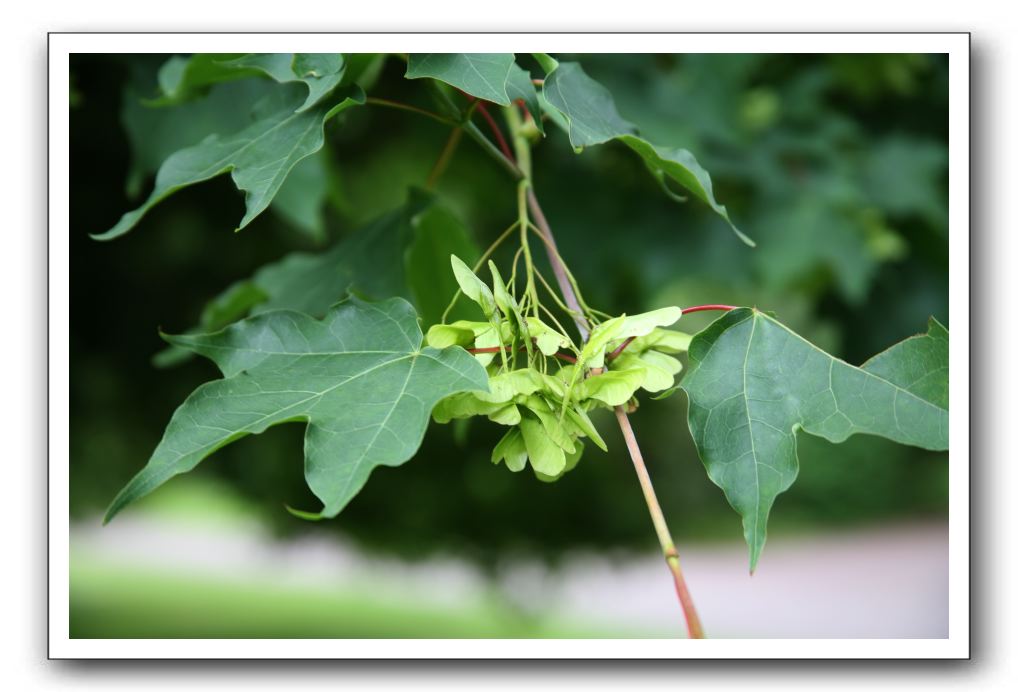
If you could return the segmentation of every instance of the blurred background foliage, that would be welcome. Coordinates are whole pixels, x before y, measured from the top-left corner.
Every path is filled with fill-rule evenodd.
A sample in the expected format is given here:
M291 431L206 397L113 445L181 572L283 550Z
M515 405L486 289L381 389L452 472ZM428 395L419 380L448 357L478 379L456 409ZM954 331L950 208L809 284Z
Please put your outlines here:
M947 324L947 64L945 55L571 55L614 93L620 112L658 144L690 148L713 177L718 199L759 246L750 250L710 210L694 201L680 206L664 195L638 158L621 145L594 147L577 156L555 126L534 150L535 185L562 251L593 306L614 313L716 302L760 306L832 353L856 364L900 339L923 330L930 314ZM205 98L158 110L147 107L164 55L73 55L71 145L71 517L91 522L148 458L173 410L199 384L218 375L211 364L197 359L160 369L151 360L165 347L156 330L183 331L197 324L208 300L293 250L317 251L357 235L359 228L403 205L413 187L422 186L449 133L444 126L402 111L355 107L326 126L326 150L302 165L272 208L240 233L233 233L244 202L225 176L178 193L151 212L134 232L111 243L98 243L87 236L108 229L152 187L152 175L165 156L213 131L236 131L268 82L248 80L215 86ZM301 425L282 426L223 448L191 474L232 484L283 537L302 532L339 532L366 548L412 558L438 551L456 553L492 570L507 556L525 554L553 561L566 550L654 549L655 540L639 488L612 419L596 420L612 451L589 450L580 466L558 483L546 484L488 462L501 431L484 421L466 426L431 426L418 456L399 469L377 469L365 489L336 520L311 525L289 516L281 505L317 508L303 480ZM800 480L775 503L770 535L814 528L947 514L947 457L861 436L837 446L800 434ZM634 420L661 502L679 542L741 537L740 521L705 475L685 426L685 399L681 394L660 402L644 401ZM466 139L437 187L438 198L462 219L475 245L484 248L514 219L515 189L509 178ZM423 84L404 80L401 60L373 64L369 94L430 106ZM694 332L714 318L692 314L679 326Z

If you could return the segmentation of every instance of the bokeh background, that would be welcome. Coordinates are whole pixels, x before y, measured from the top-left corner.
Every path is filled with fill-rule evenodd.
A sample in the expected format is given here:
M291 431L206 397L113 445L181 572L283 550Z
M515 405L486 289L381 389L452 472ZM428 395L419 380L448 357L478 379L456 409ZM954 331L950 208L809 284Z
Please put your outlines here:
M500 432L495 425L431 426L419 454L402 468L376 470L365 489L336 520L311 525L287 514L282 506L316 507L302 477L302 425L288 425L238 441L101 528L101 511L148 458L174 408L216 369L200 359L157 368L152 357L164 348L157 330L182 331L196 324L206 301L263 264L298 249L315 252L403 203L411 187L422 185L448 136L442 125L398 111L359 107L328 123L320 176L304 184L325 186L321 209L270 209L239 234L233 232L244 202L226 176L182 191L155 209L130 235L106 244L90 240L146 195L161 157L186 144L166 119L207 118L225 128L245 117L243 86L217 85L206 99L152 112L142 101L155 93L157 70L168 55L77 55L71 59L71 635L75 637L384 637L683 636L684 628L636 479L610 415L597 420L611 452L588 451L578 468L553 485L491 465L487 457ZM929 314L947 324L947 58L939 55L595 55L572 56L614 93L619 111L655 143L691 149L713 177L717 197L759 247L746 248L705 205L671 201L627 148L608 144L575 154L554 126L534 150L536 187L564 255L594 306L613 313L715 302L760 306L827 350L855 364L924 327ZM800 433L800 475L772 510L768 543L756 575L749 577L739 519L707 478L685 427L685 398L680 394L659 402L645 400L633 420L709 634L720 636L947 636L947 456L861 436L836 446ZM484 248L514 217L515 187L466 139L436 189ZM370 94L428 105L426 90L402 78L404 65L396 58L383 65ZM711 315L683 318L687 332L704 327Z

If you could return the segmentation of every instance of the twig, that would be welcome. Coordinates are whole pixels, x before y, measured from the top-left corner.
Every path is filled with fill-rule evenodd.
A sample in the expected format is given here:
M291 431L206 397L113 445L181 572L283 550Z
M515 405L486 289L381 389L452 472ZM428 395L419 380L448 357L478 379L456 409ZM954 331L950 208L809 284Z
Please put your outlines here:
M703 628L683 575L673 540L657 500L655 492L629 419L623 407L618 405L614 410L635 467L644 496L667 563L673 575L676 591L686 619L689 637L695 639L704 639Z
M426 187L430 189L434 187L450 162L462 135L463 129L457 127L452 130L439 156L429 174L426 183Z
M615 413L641 485L648 508L666 561L673 576L676 590L685 618L690 638L704 638L704 632L680 567L679 558L651 482L624 406L616 406ZM565 301L572 312L572 316L581 337L581 342L586 341L590 332L590 327L559 254L552 231L540 206L532 185L527 183L527 202L536 225L543 235L548 258ZM528 146L525 139L513 132L515 145L520 148Z
M573 319L580 334L581 342L587 340L590 332L590 327L560 259L556 242L546 218L540 206L532 186L527 187L527 202L535 223L544 237L547 253L554 275L562 293L564 301L569 308Z

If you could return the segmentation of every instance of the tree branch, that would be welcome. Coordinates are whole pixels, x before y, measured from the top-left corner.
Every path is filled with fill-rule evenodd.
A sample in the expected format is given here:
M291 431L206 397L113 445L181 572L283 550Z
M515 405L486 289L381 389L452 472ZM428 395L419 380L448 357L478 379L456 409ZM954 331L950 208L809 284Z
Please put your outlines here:
M628 416L622 406L617 406L614 411L624 437L638 477L666 561L672 573L677 594L686 619L689 637L695 639L705 638L700 620L680 567L679 557L664 517L657 500L656 495Z
M672 573L676 590L685 617L689 638L704 638L703 630L680 566L678 554L655 493L640 450L624 407L616 406L615 413L633 463L667 564ZM544 237L547 255L561 292L583 341L589 337L590 327L560 257L553 233L541 208L528 175L527 198L528 207L536 225ZM529 146L525 138L520 135L514 123L518 124L518 118L509 117L514 144L517 148L517 161L525 158L520 148Z

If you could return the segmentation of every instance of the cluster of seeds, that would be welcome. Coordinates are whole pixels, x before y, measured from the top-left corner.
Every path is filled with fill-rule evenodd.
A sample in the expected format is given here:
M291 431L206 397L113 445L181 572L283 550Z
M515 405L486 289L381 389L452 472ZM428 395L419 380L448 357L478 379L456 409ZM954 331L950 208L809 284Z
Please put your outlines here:
M577 346L563 330L551 327L534 314L526 314L506 287L493 263L489 263L493 284L490 288L454 255L452 263L462 293L480 306L488 321L460 321L432 326L426 335L428 345L440 348L456 345L469 349L489 373L489 391L459 393L442 400L433 410L433 419L442 424L454 419L482 416L509 429L491 453L494 464L503 461L511 471L522 471L528 462L538 478L553 482L575 466L585 449L581 438L587 438L603 450L607 448L588 415L593 409L636 405L635 394L639 388L662 397L674 391L674 377L682 367L675 355L688 349L690 335L663 328L672 325L682 316L680 308L670 307L631 316L624 315L599 321L591 314L592 333L582 346Z

